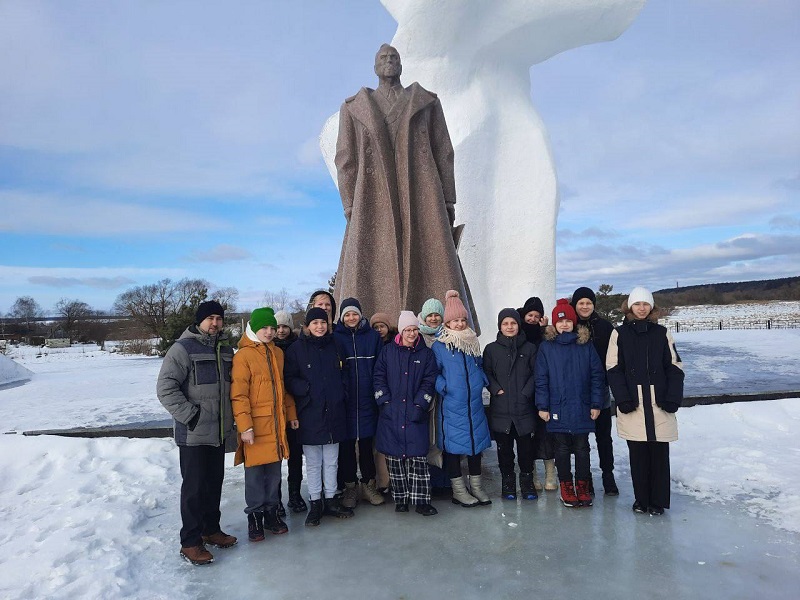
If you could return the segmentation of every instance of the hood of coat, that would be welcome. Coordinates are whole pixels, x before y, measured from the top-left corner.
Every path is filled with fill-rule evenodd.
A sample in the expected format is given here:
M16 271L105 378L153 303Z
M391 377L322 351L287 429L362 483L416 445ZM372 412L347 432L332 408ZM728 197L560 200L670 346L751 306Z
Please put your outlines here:
M576 332L572 332L561 334L558 333L553 325L549 325L545 328L544 339L547 341L558 341L562 343L571 343L576 340L578 344L585 344L590 341L591 335L590 330L586 327L582 325L578 325Z
M215 336L203 333L198 329L196 325L191 325L182 333L179 339L193 338L200 343L213 348L218 343L221 345L227 345L229 338L228 333L224 330Z
M524 333L519 333L515 336L509 337L502 334L502 332L498 332L496 337L496 341L501 345L508 348L517 348L521 346L527 339Z

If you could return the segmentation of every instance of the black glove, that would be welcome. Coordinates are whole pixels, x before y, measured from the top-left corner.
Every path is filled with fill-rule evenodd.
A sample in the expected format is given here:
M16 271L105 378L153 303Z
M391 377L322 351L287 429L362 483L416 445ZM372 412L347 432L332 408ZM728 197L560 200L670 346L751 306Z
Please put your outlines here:
M624 414L628 414L634 412L638 406L638 402L634 401L625 401L616 403L616 407L618 411Z
M663 410L668 413L673 413L677 412L680 407L680 403L666 402L657 403L659 407Z

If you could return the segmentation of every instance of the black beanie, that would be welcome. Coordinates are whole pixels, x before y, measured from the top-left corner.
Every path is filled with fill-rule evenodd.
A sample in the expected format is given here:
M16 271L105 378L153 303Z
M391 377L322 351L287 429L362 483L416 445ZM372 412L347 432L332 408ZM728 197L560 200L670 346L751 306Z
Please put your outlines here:
M544 316L544 309L543 304L540 298L536 297L532 297L527 300L522 308L518 311L523 319L524 320L525 315L532 311L537 311L540 315Z
M345 298L341 303L340 320L346 312L354 310L358 311L359 317L363 316L360 302L354 298Z
M590 288L586 287L579 287L572 295L570 303L574 308L578 301L585 298L590 300L592 304L596 304L596 295Z
M305 320L305 325L307 326L313 321L319 319L324 320L327 324L328 320L328 316L327 312L323 309L318 307L313 307L307 312Z
M521 329L522 323L518 311L514 309L510 308L504 308L499 312L498 319L498 330L500 330L501 325L504 319L509 318L513 318Z
M204 321L208 317L212 315L218 315L224 318L224 309L219 302L212 300L210 301L202 302L198 307L195 316L195 324L198 325Z

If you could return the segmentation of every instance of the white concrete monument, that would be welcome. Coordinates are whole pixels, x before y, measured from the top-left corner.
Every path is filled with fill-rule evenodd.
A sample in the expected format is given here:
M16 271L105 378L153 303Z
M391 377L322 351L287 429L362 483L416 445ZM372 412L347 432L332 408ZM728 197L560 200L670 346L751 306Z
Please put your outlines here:
M494 318L502 307L519 306L532 294L541 297L548 312L555 303L555 254L556 224L559 205L556 174L544 126L530 99L530 67L568 49L618 38L628 27L645 4L642 0L381 0L399 26L391 43L402 57L404 82L417 82L440 97L455 153L456 223L465 223L459 254L483 328L483 342L494 339ZM325 123L319 144L332 178L337 180L334 162L338 125L338 112ZM421 307L406 307L416 312Z

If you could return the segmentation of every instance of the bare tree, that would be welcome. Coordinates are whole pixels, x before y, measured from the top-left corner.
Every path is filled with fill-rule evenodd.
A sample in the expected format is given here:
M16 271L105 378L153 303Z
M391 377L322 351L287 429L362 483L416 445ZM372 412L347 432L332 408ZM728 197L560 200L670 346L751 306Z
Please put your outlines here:
M43 312L40 306L32 297L28 296L17 297L9 313L11 317L19 320L25 323L26 333L30 333L33 324L38 317L42 316Z
M210 285L208 281L201 279L192 279L184 278L174 284L173 312L177 312L182 308L191 304L199 299L198 303L204 301L208 296L208 292Z
M115 301L113 309L117 314L126 315L144 326L156 337L161 337L166 326L167 318L175 311L175 286L171 280L167 278L153 284L133 288L119 295Z
M71 300L63 298L56 303L55 308L57 314L63 319L60 324L65 333L72 339L82 321L93 315L91 307L86 303L76 299Z
M222 288L218 288L212 291L210 299L218 301L226 311L231 313L236 311L238 299L239 299L239 291L234 287L226 287Z
M290 299L289 293L284 286L278 292L266 291L263 298L264 305L272 308L276 311L286 310L289 305Z

